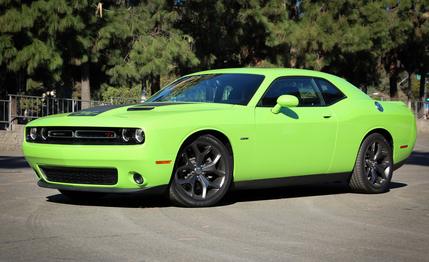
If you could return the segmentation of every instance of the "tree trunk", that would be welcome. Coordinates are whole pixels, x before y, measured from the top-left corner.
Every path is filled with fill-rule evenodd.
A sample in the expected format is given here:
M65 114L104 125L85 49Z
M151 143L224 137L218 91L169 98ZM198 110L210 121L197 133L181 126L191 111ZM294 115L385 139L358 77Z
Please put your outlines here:
M399 73L398 66L399 68L398 61L395 54L391 54L389 60L390 60L388 68L387 67L389 78L389 88L390 98L393 99L397 99L398 97L398 83Z
M390 98L397 98L398 96L398 89L397 85L398 75L396 72L392 74L389 77L390 96Z
M155 94L156 92L160 90L160 75L157 75L153 76L152 74L151 79L151 95Z
M56 89L56 96L62 98L71 98L73 93L74 81L73 76L71 72L71 68L69 67L64 67L62 77L64 84L63 86L57 86Z
M26 74L24 70L20 70L17 75L17 90L16 94L24 94L27 90L26 86L27 78Z
M146 101L148 97L147 93L148 89L148 82L147 77L144 77L142 80L142 85L141 102L142 102Z
M407 90L406 95L407 93L407 99L409 100L413 100L412 82L412 72L406 72L408 73L407 86Z
M423 99L423 98L425 95L425 89L426 75L426 71L425 69L421 69L420 72L421 76L420 80L419 95L419 100Z
M90 93L90 71L89 62L85 63L81 66L81 96L82 102L81 107L82 109L89 108L90 106L90 102L91 98Z

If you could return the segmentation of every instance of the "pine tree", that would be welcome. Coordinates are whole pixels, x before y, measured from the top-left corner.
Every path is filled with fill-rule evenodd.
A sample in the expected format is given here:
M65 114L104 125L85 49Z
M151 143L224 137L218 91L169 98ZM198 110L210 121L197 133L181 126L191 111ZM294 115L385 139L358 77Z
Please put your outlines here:
M108 14L109 24L100 30L101 40L108 46L121 46L121 50L113 49L105 54L111 58L107 62L110 68L106 71L111 78L111 84L122 86L132 86L141 83L143 88L148 89L152 94L160 89L160 80L162 75L176 74L190 67L196 66L199 62L192 50L193 39L174 26L179 18L178 10L173 4L164 0L144 1L136 5L129 8L119 8Z
M402 64L408 75L407 93L409 98L413 98L412 88L412 74L417 73L421 75L419 92L417 97L421 100L424 96L426 75L429 70L429 1L412 1L408 5L404 5L398 12L399 20L408 21L407 28L405 33L407 37L403 45L400 46L398 53L398 57Z
M399 77L405 70L408 74L408 84L404 91L411 97L411 76L418 72L422 77L418 97L424 96L425 75L429 72L429 35L429 0L380 0L376 1L340 0L325 1L277 0L228 0L212 1L196 0L178 1L162 0L128 1L56 0L18 1L0 0L0 84L7 82L9 86L19 86L18 90L36 93L49 89L56 89L59 96L70 96L74 87L81 85L81 96L85 101L103 85L104 90L109 87L135 88L139 85L151 93L156 92L167 79L201 69L250 66L272 66L305 68L326 71L346 78L366 91L367 87L380 85L385 73L389 81L389 94L397 98Z
M63 0L53 1L25 1L19 2L3 1L1 5L0 24L2 24L0 31L0 44L1 48L0 55L0 64L4 66L11 72L26 76L26 87L41 86L51 89L55 88L61 94L71 89L72 75L73 66L79 66L82 72L81 76L82 86L82 97L85 101L90 99L89 73L89 65L91 61L97 61L98 51L96 47L96 39L97 27L100 23L95 14L95 1L67 1Z
M46 12L49 8L49 3L42 3L42 1L37 1L33 2L29 1L16 2L12 1L2 1L0 4L0 34L0 64L10 73L14 73L18 80L18 91L25 91L25 87L34 80L44 82L44 84L49 86L51 82L60 79L60 73L63 62L59 51L55 45L55 41L52 34L52 25L45 30L40 26L45 24L42 19L46 17L46 13L52 16L58 16L57 10L51 10Z

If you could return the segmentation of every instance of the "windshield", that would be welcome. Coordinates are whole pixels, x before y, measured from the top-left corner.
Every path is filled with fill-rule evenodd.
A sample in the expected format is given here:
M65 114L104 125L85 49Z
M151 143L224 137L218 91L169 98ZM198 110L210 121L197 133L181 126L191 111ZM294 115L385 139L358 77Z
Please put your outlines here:
M147 100L147 102L196 102L219 103L247 105L263 80L265 76L252 74L206 74L204 75L197 75L181 78L171 84L163 89Z

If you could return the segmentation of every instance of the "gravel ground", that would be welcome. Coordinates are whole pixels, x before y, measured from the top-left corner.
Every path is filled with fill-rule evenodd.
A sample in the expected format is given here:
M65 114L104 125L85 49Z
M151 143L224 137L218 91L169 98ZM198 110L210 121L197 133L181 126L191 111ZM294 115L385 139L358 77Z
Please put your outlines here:
M405 166L395 172L391 191L385 194L371 195L349 193L342 184L231 192L220 205L212 208L190 209L174 207L159 196L145 195L110 195L99 201L84 204L71 202L54 190L37 187L35 177L18 152L0 152L0 261L42 261L61 260L94 261L190 261L321 261L429 261L429 135L420 135L414 153Z

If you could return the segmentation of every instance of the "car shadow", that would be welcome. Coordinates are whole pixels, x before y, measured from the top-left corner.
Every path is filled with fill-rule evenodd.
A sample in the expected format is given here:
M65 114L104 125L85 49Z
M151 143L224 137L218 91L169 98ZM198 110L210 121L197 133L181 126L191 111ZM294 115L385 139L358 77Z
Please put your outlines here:
M57 194L53 195L47 197L47 201L62 204L72 205L89 206L113 207L126 208L153 208L168 207L173 206L166 197L162 194L155 195L150 193L150 195L139 193L128 193L126 194L108 194L103 197L98 199L78 200L72 200L61 194Z
M299 198L315 196L332 195L337 195L350 193L353 194L345 183L325 183L327 184L322 184L293 186L289 186L276 188L266 189L260 189L240 190L229 192L222 202L225 204L233 204L239 202L262 201L269 200L282 199ZM404 187L408 185L406 184L392 181L390 185L390 190L394 189Z
M0 169L18 169L25 168L29 167L29 166L24 157L8 156L0 156Z
M407 160L405 164L410 165L414 165L429 166L429 152L413 151L413 152L409 158Z
M347 186L341 183L331 183L329 184L312 185L302 186L290 186L267 189L259 189L233 190L226 195L216 206L226 206L235 204L241 202L249 202L282 199L300 198L305 197L329 195L337 195L351 193ZM47 197L47 201L60 204L72 205L95 206L109 207L130 208L153 208L176 207L168 199L164 193L144 193L120 194L109 194L102 198L94 200L77 201L69 199L61 194L52 195ZM396 182L391 182L391 190L407 186L407 184Z

